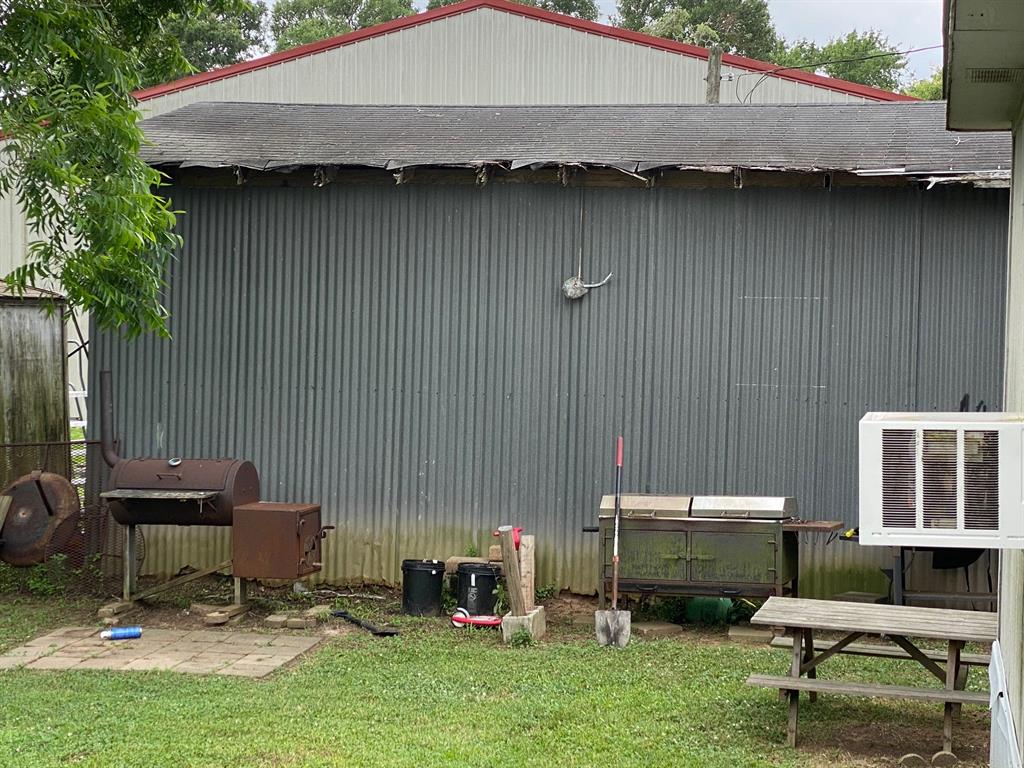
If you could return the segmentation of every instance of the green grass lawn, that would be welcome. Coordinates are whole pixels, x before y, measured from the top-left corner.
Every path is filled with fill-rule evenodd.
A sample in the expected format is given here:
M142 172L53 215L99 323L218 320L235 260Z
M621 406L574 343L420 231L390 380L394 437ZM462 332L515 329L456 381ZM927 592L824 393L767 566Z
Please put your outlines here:
M331 638L294 666L261 681L152 672L0 672L0 764L4 768L58 766L404 766L782 766L891 765L907 751L930 755L941 748L941 706L826 697L801 709L801 746L795 751L785 747L786 708L774 692L749 688L742 682L750 672L784 673L789 659L784 651L728 643L723 628L689 632L680 639L633 643L623 651L597 648L589 628L555 624L552 641L525 648L502 648L492 632L448 629L438 620L404 620L400 637L379 640L359 632ZM90 623L95 604L0 594L0 647L8 647L55 626ZM828 674L889 682L924 682L926 674L915 664L842 657L829 662ZM968 707L953 733L965 765L985 765L988 714ZM985 677L974 672L975 685Z

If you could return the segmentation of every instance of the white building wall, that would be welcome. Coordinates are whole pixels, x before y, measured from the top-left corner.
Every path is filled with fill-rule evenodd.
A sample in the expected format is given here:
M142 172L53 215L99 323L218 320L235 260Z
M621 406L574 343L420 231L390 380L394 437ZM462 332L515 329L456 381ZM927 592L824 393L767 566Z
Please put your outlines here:
M1005 380L1005 411L1024 409L1024 109L1021 110L1014 128L1007 294ZM1024 599L1024 550L1007 550L1001 553L1000 566L999 639L1002 650L1010 709L1015 720L1018 756L1024 752ZM997 742L998 734L993 730L992 765L996 768L1006 765L1006 753Z
M28 240L27 228L16 199L13 195L0 196L0 277L7 275L17 266L21 264Z

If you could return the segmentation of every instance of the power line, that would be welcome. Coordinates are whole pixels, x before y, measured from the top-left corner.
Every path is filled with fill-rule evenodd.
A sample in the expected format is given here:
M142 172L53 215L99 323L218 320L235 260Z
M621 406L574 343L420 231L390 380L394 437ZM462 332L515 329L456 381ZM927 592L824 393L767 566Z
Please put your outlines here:
M831 64L850 63L888 57L899 56L942 48L942 44L909 49L901 51L890 51L849 58L825 60L801 65L793 65L780 67L762 72L745 72L736 76L734 89L737 101L741 103L748 103L757 87L771 75L788 70L813 69ZM760 77L742 99L739 98L739 82L742 77L760 74Z

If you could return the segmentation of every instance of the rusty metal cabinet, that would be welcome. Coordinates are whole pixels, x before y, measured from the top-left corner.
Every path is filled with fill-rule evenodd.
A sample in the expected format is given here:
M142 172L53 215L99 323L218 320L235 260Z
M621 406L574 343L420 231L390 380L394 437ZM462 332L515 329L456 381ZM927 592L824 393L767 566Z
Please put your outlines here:
M797 594L798 544L796 532L784 530L784 521L699 518L668 519L623 517L620 524L620 592L666 595L760 597ZM601 606L611 588L611 552L613 521L610 517L599 520Z
M232 529L232 563L233 575L240 578L298 579L321 570L321 541L326 529L321 527L321 509L318 505L259 502L235 507Z

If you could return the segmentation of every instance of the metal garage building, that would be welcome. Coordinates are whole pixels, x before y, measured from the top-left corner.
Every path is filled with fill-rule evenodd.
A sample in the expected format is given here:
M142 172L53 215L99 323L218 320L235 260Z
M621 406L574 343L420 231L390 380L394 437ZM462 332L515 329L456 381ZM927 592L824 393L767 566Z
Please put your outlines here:
M955 409L964 394L997 410L1001 400L1007 189L1009 146L1004 135L946 134L942 103L878 105L433 108L199 104L147 121L147 160L172 174L185 245L168 278L173 342L97 337L92 362L114 371L123 455L241 456L257 462L267 499L319 501L337 532L324 557L327 578L396 581L402 558L451 555L487 543L492 525L512 520L538 533L540 580L587 592L595 587L596 542L583 533L610 481L613 435L627 437L627 488L642 491L795 495L803 517L856 519L856 423L865 410ZM224 555L223 531L163 528L149 531L148 570L168 573ZM802 586L829 587L815 569L846 569L843 584L875 578L871 554L853 545L807 546ZM584 279L614 278L576 302L564 299L559 287L581 261Z
M705 101L708 50L557 14L503 0L468 0L459 3L151 88L137 93L143 113L151 117L199 101L367 104L480 104L692 103ZM724 103L908 101L909 97L796 70L777 72L774 65L728 54L723 57L721 98ZM31 235L13 197L0 196L0 278L23 262ZM86 388L78 373L86 361L79 359L69 372L73 391ZM79 328L69 327L69 336L77 338ZM80 411L83 403L76 401L74 411Z
M153 116L199 101L366 104L544 104L695 103L704 101L708 51L702 48L585 21L502 0L467 1L140 91L137 95L144 115ZM723 57L721 101L753 103L852 102L907 100L911 98L858 84L791 70L776 72L775 65L727 54ZM29 237L24 220L13 199L0 197L0 277L22 262Z

